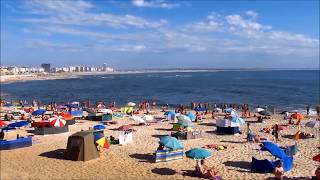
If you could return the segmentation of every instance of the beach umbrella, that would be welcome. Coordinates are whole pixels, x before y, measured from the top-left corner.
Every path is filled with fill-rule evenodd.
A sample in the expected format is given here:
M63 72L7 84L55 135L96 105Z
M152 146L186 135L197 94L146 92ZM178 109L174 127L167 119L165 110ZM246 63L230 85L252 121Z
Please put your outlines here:
M37 110L33 112L32 111L32 115L36 116L44 114L44 113L47 111L43 109L39 109Z
M154 120L153 116L149 115L144 115L142 118L143 120L147 122L150 121Z
M133 107L137 104L133 102L129 102L127 105L131 107Z
M198 106L193 110L198 111L205 111L206 109L207 108L200 106Z
M186 152L186 156L193 159L204 159L208 158L212 156L212 153L206 149L200 148L194 148Z
M270 116L273 114L269 111L261 111L257 113L261 114L259 115Z
M231 116L231 120L230 121L235 123L244 124L245 122L243 119L237 116Z
M167 111L163 114L167 116L171 115L175 116L177 114L173 111Z
M96 112L102 113L106 113L111 114L114 112L110 109L98 109L98 111Z
M50 125L56 127L64 127L66 123L65 119L61 116L54 115L50 118L49 119Z
M304 116L300 113L295 113L291 115L291 118L295 119L300 120L304 119Z
M99 125L96 125L92 128L95 130L102 130L106 129L106 126L101 124L97 124Z
M256 112L266 111L264 110L266 109L260 108L256 108L256 110L255 108Z
M129 120L135 121L137 123L146 123L145 120L144 121L141 117L137 116L134 115L134 116L129 117Z
M14 122L7 125L7 127L12 128L18 128L26 126L30 125L29 124L29 122L27 121L17 121L19 122Z
M314 162L315 161L319 161L320 163L320 154L319 154L313 157Z
M214 108L213 111L219 113L223 112L222 111L222 109L220 108Z
M103 137L99 139L96 141L97 144L103 148L108 149L109 147L109 143L107 138L105 137Z
M190 118L191 121L195 121L196 119L196 115L190 112L189 112L185 115Z
M3 127L7 125L4 121L0 121L0 127Z
M317 128L319 128L320 126L320 121L318 120L314 121L310 121L305 124L306 127Z
M190 117L189 117L185 115L178 115L177 117L178 121L191 121Z
M173 150L180 149L184 148L183 147L182 143L174 137L168 136L162 136L160 137L160 141L159 143L164 146Z

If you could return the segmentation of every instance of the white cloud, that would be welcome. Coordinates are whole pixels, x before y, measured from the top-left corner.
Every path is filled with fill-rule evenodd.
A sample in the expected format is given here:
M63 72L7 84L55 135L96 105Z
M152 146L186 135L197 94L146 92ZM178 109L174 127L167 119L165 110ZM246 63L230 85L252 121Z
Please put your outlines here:
M27 8L30 13L40 15L42 17L24 18L19 19L19 21L30 23L52 24L63 25L95 26L104 26L116 28L127 28L131 27L142 28L156 28L161 26L167 23L167 20L151 21L147 20L141 17L134 16L129 14L123 15L118 15L107 13L95 13L90 11L94 6L90 2L84 1L45 1L35 0L31 1L27 1Z
M175 3L176 4L170 3L168 3L162 0L149 0L151 1L145 0L132 0L132 4L135 6L140 7L144 7L161 8L166 8L171 9L169 8L179 7L180 5L181 4Z
M245 13L246 15L251 17L255 19L256 18L258 17L258 13L254 11L248 10L250 11L246 11Z

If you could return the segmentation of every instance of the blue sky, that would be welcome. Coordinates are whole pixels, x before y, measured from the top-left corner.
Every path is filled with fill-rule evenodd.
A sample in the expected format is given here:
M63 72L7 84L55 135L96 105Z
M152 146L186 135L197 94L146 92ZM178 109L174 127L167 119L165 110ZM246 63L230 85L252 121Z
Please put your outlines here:
M95 1L73 0L64 0L60 1L46 0L13 1L3 0L1 4L1 65L12 65L38 66L43 62L49 62L55 66L78 65L85 65L98 66L105 62L116 68L199 68L203 67L218 68L319 68L319 1L230 1L167 1L163 0L147 1L140 0L124 1L99 0Z

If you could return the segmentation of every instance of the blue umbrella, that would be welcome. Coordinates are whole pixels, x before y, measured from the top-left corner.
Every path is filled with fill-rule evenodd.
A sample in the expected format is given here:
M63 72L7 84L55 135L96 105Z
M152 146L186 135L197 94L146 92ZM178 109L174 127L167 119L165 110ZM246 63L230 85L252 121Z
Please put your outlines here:
M170 115L171 116L175 116L177 114L175 112L171 111L166 111L164 114L164 115L169 116Z
M185 115L191 119L191 121L195 121L196 117L196 115L192 114L194 113L189 112Z
M29 122L27 121L18 121L20 122L15 122L11 123L8 125L6 126L12 128L17 128L25 126L28 126L29 124Z
M180 149L184 148L183 147L182 143L174 137L168 136L162 136L160 137L160 141L159 143L164 146L173 150Z
M243 119L237 116L232 116L231 121L232 122L242 124L246 123L245 122Z
M193 110L198 111L205 111L206 109L207 108L200 106L198 106Z
M97 124L99 125L96 125L92 128L95 130L102 130L106 129L106 126L101 124Z
M262 141L263 147L260 149L262 150L270 152L272 155L281 159L285 157L287 157L287 156L283 149L281 149L278 145L273 143L273 142L268 141L264 141L263 143Z
M36 116L38 115L41 115L47 111L43 109L39 109L35 111L31 114Z
M186 156L193 159L204 159L208 158L212 156L212 153L206 149L200 148L194 148L186 152Z

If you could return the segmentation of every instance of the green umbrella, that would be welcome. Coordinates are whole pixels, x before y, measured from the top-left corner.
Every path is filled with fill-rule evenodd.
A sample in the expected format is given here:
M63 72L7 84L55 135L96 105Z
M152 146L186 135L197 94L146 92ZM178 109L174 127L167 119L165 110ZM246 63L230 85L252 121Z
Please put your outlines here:
M208 158L212 156L212 153L206 149L200 148L194 148L186 152L186 156L193 159L204 159Z
M183 147L182 143L174 137L168 136L162 136L160 137L160 141L159 143L164 146L173 150L180 149L184 148Z

